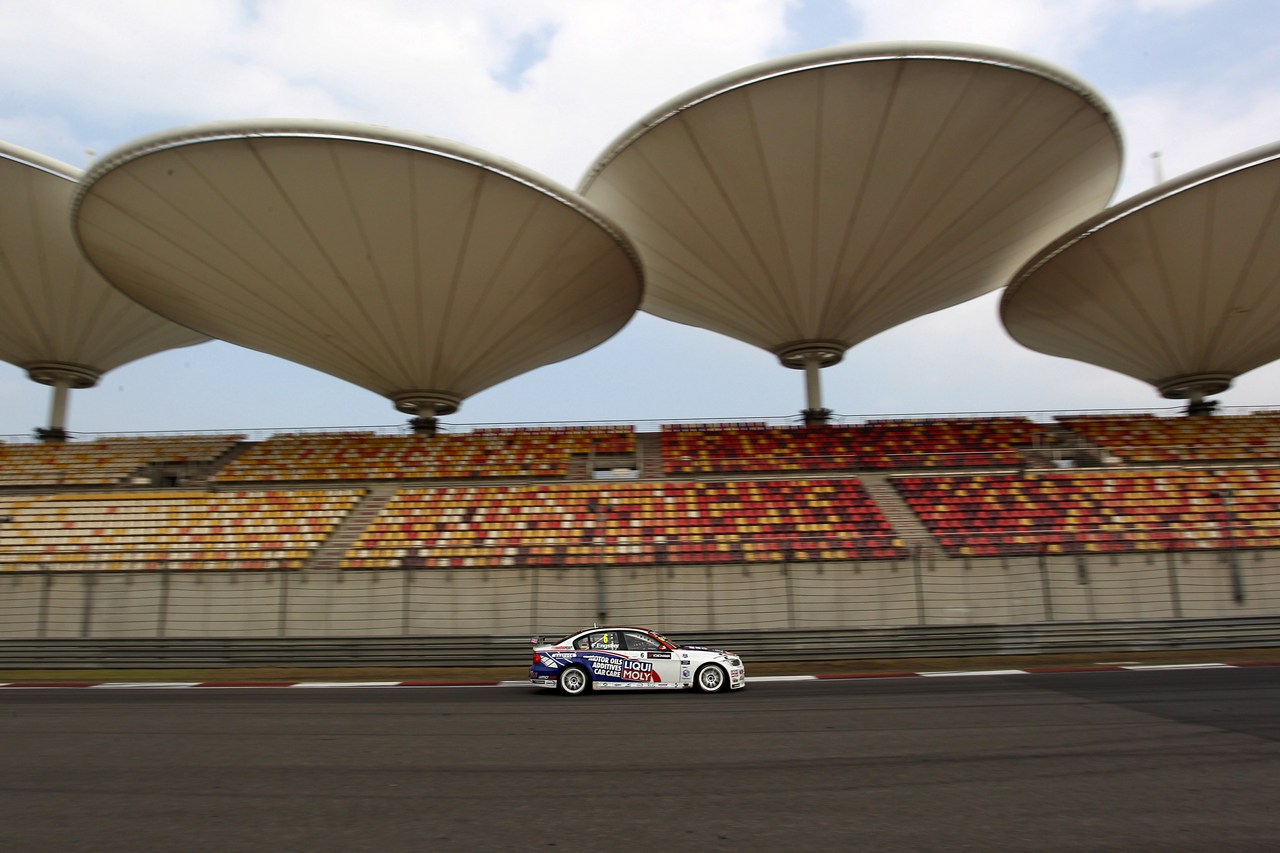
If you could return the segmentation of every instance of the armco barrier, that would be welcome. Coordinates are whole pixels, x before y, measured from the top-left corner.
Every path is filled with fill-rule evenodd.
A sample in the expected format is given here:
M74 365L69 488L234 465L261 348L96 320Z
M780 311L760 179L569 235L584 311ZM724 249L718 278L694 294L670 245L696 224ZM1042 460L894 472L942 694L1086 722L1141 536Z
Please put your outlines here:
M1185 649L1280 648L1280 617L1135 620L963 626L685 633L678 640L691 644L730 648L750 661L818 660L1088 653L1115 653ZM523 666L529 662L529 637L454 636L450 637L213 638L0 639L0 669L102 668L308 667Z

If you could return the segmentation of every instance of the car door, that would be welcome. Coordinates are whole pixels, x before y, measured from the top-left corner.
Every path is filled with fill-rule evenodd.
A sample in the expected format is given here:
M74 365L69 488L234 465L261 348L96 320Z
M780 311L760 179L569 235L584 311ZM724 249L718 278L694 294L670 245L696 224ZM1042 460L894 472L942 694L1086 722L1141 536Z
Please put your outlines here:
M635 630L623 630L621 634L626 648L622 653L628 658L627 669L624 673L625 679L649 686L666 686L681 684L681 663L670 648L648 633Z

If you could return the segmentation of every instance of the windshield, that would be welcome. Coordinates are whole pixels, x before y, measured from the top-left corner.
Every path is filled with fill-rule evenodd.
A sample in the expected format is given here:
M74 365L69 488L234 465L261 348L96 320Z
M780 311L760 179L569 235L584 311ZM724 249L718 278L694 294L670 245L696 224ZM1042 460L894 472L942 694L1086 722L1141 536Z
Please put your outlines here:
M681 648L681 644L676 641L655 632L650 632L656 637L671 647L676 649Z

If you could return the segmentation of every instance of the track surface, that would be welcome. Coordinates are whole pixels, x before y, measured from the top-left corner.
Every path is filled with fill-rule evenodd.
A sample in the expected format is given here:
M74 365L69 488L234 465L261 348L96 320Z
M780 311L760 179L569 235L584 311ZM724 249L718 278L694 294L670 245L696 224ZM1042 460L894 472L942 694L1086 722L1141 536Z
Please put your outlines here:
M9 853L32 851L679 850L1276 850L1280 832L1280 667L754 684L734 695L606 694L570 699L530 688L471 688L279 690L9 690L0 695L0 841Z

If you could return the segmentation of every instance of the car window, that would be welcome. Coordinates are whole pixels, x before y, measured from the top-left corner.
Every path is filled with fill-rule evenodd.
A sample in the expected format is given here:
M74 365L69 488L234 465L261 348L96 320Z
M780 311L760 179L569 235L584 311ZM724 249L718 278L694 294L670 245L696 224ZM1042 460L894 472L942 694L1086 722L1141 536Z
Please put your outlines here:
M662 649L661 643L649 635L635 631L628 631L624 633L627 649L631 651L650 651Z
M620 637L618 632L614 631L604 631L602 632L594 632L589 635L589 648L593 649L612 650L618 650L620 647Z

